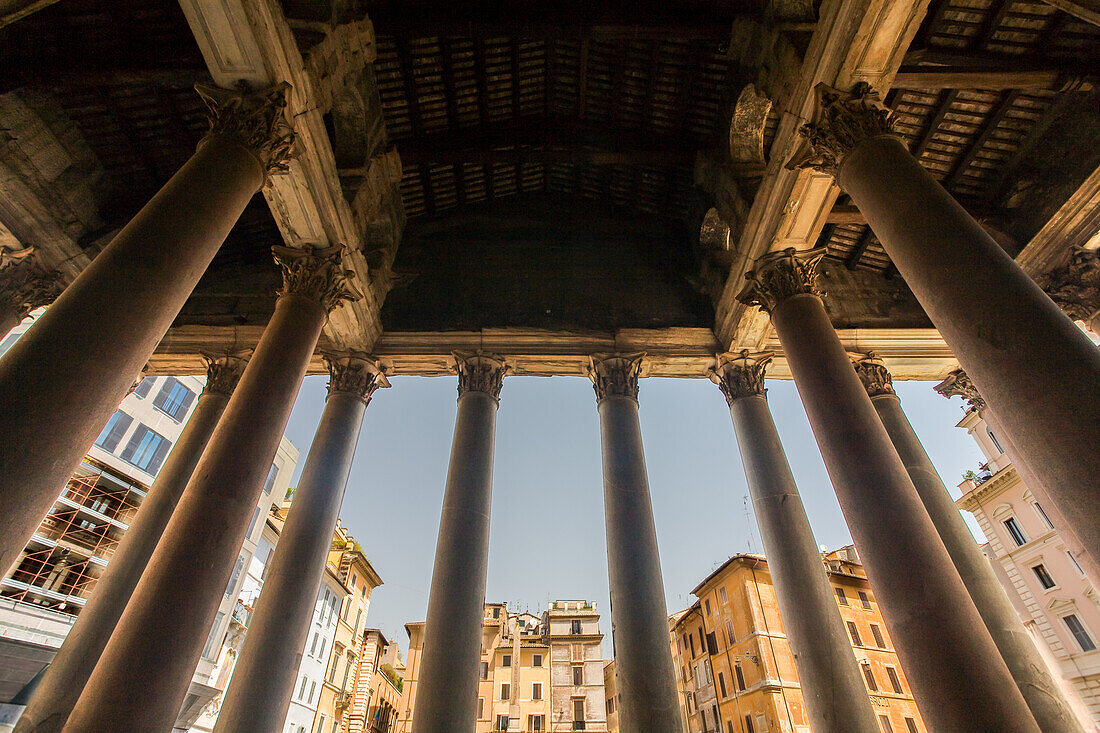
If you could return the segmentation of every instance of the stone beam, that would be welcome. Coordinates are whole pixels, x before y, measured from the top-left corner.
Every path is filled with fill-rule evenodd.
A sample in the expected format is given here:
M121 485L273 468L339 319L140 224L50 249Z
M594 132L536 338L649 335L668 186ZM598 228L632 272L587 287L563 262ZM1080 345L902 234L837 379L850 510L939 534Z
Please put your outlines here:
M930 0L826 0L820 6L817 26L788 99L778 101L783 113L770 152L767 169L737 247L737 255L716 308L715 332L719 341L734 353L744 348L760 352L771 331L767 316L737 302L736 295L744 285L744 273L755 259L769 251L787 248L807 249L814 246L839 193L830 176L815 172L786 170L786 163L801 144L797 132L804 120L811 119L815 101L814 86L821 81L846 89L863 80L882 92L889 88L925 15Z
M0 0L0 28L15 22L37 11L54 4L58 0Z
M1094 250L1100 249L1100 168L1096 168L1016 257L1016 261L1031 277L1036 278L1068 263L1075 248Z
M352 284L361 297L333 313L325 327L325 336L337 348L370 351L381 331L379 312L385 289L372 286L372 276L363 252L385 247L395 249L403 221L396 186L400 179L400 163L395 153L379 153L362 162L368 173L353 202L347 200L341 186L334 152L322 118L351 80L356 79L375 57L373 26L367 18L336 28L304 59L278 0L181 0L181 4L216 85L228 88L244 83L258 88L288 82L288 118L292 121L296 139L294 157L286 174L274 176L263 192L288 247L346 245L345 267L355 273Z

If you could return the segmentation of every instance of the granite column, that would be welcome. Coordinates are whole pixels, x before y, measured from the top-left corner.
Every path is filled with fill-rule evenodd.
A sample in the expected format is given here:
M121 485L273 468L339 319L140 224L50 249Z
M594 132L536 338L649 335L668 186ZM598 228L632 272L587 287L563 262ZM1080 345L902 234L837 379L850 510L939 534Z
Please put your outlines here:
M424 636L424 644L412 733L449 733L474 730L477 718L477 694L489 542L495 426L499 397L507 367L502 358L479 354L455 354L459 383L458 409L438 538Z
M1038 728L962 582L837 335L814 286L817 266L824 248L798 253L793 249L769 254L758 260L739 296L743 303L762 307L770 314L846 520L864 564L921 710L931 729L964 733L998 730L1038 732Z
M311 622L317 596L355 452L365 411L375 389L389 385L378 364L364 354L326 354L330 377L327 400L271 564L215 725L215 732L252 731L278 733L284 724Z
M272 316L235 390L127 607L63 730L71 733L168 730L180 708L261 491L328 313L349 295L341 265L341 245L322 249L274 248L283 272L283 285Z
M721 355L712 378L727 398L757 521L768 560L787 636L793 651L812 728L823 733L881 733L819 553L813 533L767 402L763 375L772 355L743 352L740 356Z
M262 187L269 172L281 166L288 155L291 137L284 115L284 95L281 87L249 95L208 88L203 94L210 109L211 128L192 157L51 305L36 323L0 360L0 436L0 466L0 572L11 566L131 384L171 325L250 199Z
M594 384L600 418L603 467L604 501L612 622L616 656L616 672L621 699L620 722L621 733L680 733L682 725L669 639L665 596L639 420L638 385L644 354L638 354L593 355L589 374Z

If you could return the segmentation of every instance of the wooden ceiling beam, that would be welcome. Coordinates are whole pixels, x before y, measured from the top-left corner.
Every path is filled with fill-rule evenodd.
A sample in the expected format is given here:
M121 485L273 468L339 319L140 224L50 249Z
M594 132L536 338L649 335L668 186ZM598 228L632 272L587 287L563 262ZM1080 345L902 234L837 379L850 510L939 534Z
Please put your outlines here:
M972 142L946 179L945 186L949 190L955 186L965 174L986 143L993 135L1019 95L1018 91L1013 90L1005 93L999 103L994 107L989 116L982 124L982 130L976 139Z
M855 244L845 260L845 266L850 270L855 270L864 254L873 240L873 233L870 227L866 226Z

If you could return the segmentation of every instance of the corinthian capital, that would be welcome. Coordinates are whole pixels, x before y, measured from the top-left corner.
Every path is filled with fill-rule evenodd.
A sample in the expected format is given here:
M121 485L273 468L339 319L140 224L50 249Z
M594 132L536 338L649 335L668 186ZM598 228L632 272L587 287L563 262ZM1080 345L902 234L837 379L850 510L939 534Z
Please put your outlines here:
M717 365L710 373L710 378L719 388L730 406L739 398L751 396L766 397L765 380L766 368L775 355L770 352L752 353L743 349L739 354L721 354L717 356Z
M767 254L757 260L753 270L746 272L747 283L737 296L738 300L747 305L759 306L770 314L779 303L793 295L806 294L823 295L816 287L817 267L826 250L825 246L801 251L792 248Z
M1039 284L1062 310L1073 320L1082 320L1094 332L1100 325L1100 250L1089 250L1082 247L1074 247L1069 262L1065 265L1055 269L1038 279Z
M940 383L934 386L934 390L946 398L954 396L961 396L971 408L980 411L986 408L986 404L966 372L960 368L954 370Z
M460 397L469 392L481 392L489 395L495 399L499 399L504 377L508 373L509 368L504 359L498 356L485 354L478 352L472 354L456 352L452 354L455 361L455 366L459 379L458 391Z
M856 372L870 397L895 394L892 384L892 377L882 360L875 356L872 351L864 355L858 355L853 358L853 365Z
M595 354L591 356L588 374L592 381L598 402L613 396L626 397L637 401L639 389L639 380L645 354L640 352L630 354Z
M18 314L20 320L26 317L32 310L52 303L64 288L64 283L59 273L47 270L39 263L32 248L15 251L0 248L0 305Z
M206 364L207 370L206 382L203 392L217 394L228 397L233 393L248 363L248 351L233 352L228 351L222 354L204 353L200 355Z
M254 153L265 170L265 175L286 170L293 146L294 134L285 114L287 85L285 82L263 90L250 91L245 87L238 90L230 90L198 84L195 88L206 106L209 125L208 136L230 136Z
M330 377L328 392L330 396L336 392L347 392L355 395L368 404L375 391L379 388L391 386L378 362L367 355L359 352L324 353L323 359L329 369Z
M343 245L336 245L329 247L292 248L281 246L271 247L276 261L282 268L283 288L279 291L279 295L297 294L315 300L329 313L344 300L354 300L358 297L348 281L351 272L343 269L341 257Z
M846 155L861 141L873 137L892 133L891 113L881 102L877 93L865 82L858 82L849 93L820 82L815 88L816 103L813 120L800 128L799 133L806 141L786 165L788 169L810 168L835 176Z

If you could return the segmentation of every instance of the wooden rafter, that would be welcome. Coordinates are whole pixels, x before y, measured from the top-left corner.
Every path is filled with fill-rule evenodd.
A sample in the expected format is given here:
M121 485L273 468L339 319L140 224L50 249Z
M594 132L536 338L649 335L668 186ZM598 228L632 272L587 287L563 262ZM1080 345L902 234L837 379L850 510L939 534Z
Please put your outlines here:
M946 178L946 187L950 189L958 184L989 139L994 135L998 127L1013 105L1019 94L1015 89L1005 93L1000 101L994 108L987 119L983 123L983 127L979 135L968 147L963 155Z
M845 261L845 266L850 270L855 270L874 238L873 232L869 226L865 226L857 241L848 255Z
M919 160L927 149L958 95L958 90L950 89L943 92L940 97L935 111L922 136L912 150L913 156Z

